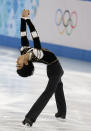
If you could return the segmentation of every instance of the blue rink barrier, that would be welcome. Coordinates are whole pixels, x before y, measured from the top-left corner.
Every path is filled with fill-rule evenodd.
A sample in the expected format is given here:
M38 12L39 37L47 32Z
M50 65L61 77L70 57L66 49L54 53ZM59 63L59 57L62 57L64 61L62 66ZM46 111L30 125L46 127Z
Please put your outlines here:
M65 57L70 58L81 60L91 62L91 51L90 50L86 50L75 48L73 48L65 46L50 44L52 43L41 42L43 48L47 48L55 53L57 56L61 56ZM14 48L20 49L21 46L20 39L18 38L11 37L0 35L0 45L3 46ZM33 46L33 41L30 41L30 45Z

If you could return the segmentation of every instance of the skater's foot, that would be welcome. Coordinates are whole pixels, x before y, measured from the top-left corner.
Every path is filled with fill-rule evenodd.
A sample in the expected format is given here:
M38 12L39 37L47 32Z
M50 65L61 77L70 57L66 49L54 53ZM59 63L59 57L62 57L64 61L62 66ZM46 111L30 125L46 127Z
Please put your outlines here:
M56 113L55 116L56 118L60 118L65 119L66 117L66 115L63 115L59 113Z
M22 121L23 126L24 125L26 125L31 127L33 124L34 123L30 120L26 118Z

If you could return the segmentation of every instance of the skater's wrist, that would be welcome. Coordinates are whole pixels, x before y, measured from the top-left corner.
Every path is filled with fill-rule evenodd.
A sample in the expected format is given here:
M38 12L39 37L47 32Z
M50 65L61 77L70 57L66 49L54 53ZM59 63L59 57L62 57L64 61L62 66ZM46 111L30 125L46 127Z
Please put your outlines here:
M22 17L20 18L26 20L30 19L29 16L27 17Z

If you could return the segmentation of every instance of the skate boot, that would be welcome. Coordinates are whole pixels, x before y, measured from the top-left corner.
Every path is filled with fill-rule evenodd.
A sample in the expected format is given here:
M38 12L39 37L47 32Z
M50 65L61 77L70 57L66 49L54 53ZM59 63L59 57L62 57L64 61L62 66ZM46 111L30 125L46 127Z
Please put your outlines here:
M34 123L30 120L26 118L22 121L23 126L24 125L26 125L31 127L33 124Z
M58 111L55 115L56 118L60 118L65 119L66 117L67 116L60 113Z

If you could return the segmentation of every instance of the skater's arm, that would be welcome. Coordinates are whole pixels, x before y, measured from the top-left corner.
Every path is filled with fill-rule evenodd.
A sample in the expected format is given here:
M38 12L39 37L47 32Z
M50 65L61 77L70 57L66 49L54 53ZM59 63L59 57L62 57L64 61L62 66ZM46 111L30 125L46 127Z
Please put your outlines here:
M28 27L29 25L29 29L34 43L34 48L41 49L41 45L39 37L37 32L33 24L30 19L28 19L26 20Z
M21 51L20 49L21 53L21 54L25 54L29 49L30 48L29 43L27 36L26 25L26 19L28 19L28 11L24 10L23 10L21 18L20 32L21 38Z
M21 46L29 46L29 42L27 37L26 26L26 21L22 16L21 21L20 31L21 39Z
M34 42L34 48L32 52L32 53L37 59L41 59L43 56L43 51L41 50L41 46L38 34L34 26L29 18L29 14L30 14L29 10L24 10L22 14L21 23L21 38L24 40L22 41L26 44L22 44L24 45L23 48L23 52L25 50L25 53L22 54L25 54L27 52L30 52L31 55L31 48L29 51L29 49L26 51L26 46L29 46L29 43L27 38L26 27L26 22L28 24L30 31L32 37ZM25 39L25 43L24 41ZM25 49L24 48L25 46Z
M25 54L29 50L29 42L27 38L27 33L26 33L26 17L23 18L21 18L21 43L22 43L22 48L21 48L21 51L22 53L21 54ZM41 58L42 55L41 54L43 54L42 50L41 51L40 40L39 40L39 37L37 36L37 34L36 34L37 32L36 31L33 31L34 30L34 28L31 28L32 29L32 33L31 33L34 42L34 49L33 49L33 52L37 58ZM27 18L27 22L29 19ZM31 24L30 24L31 25ZM32 27L32 26L31 26ZM36 37L35 37L36 36Z

